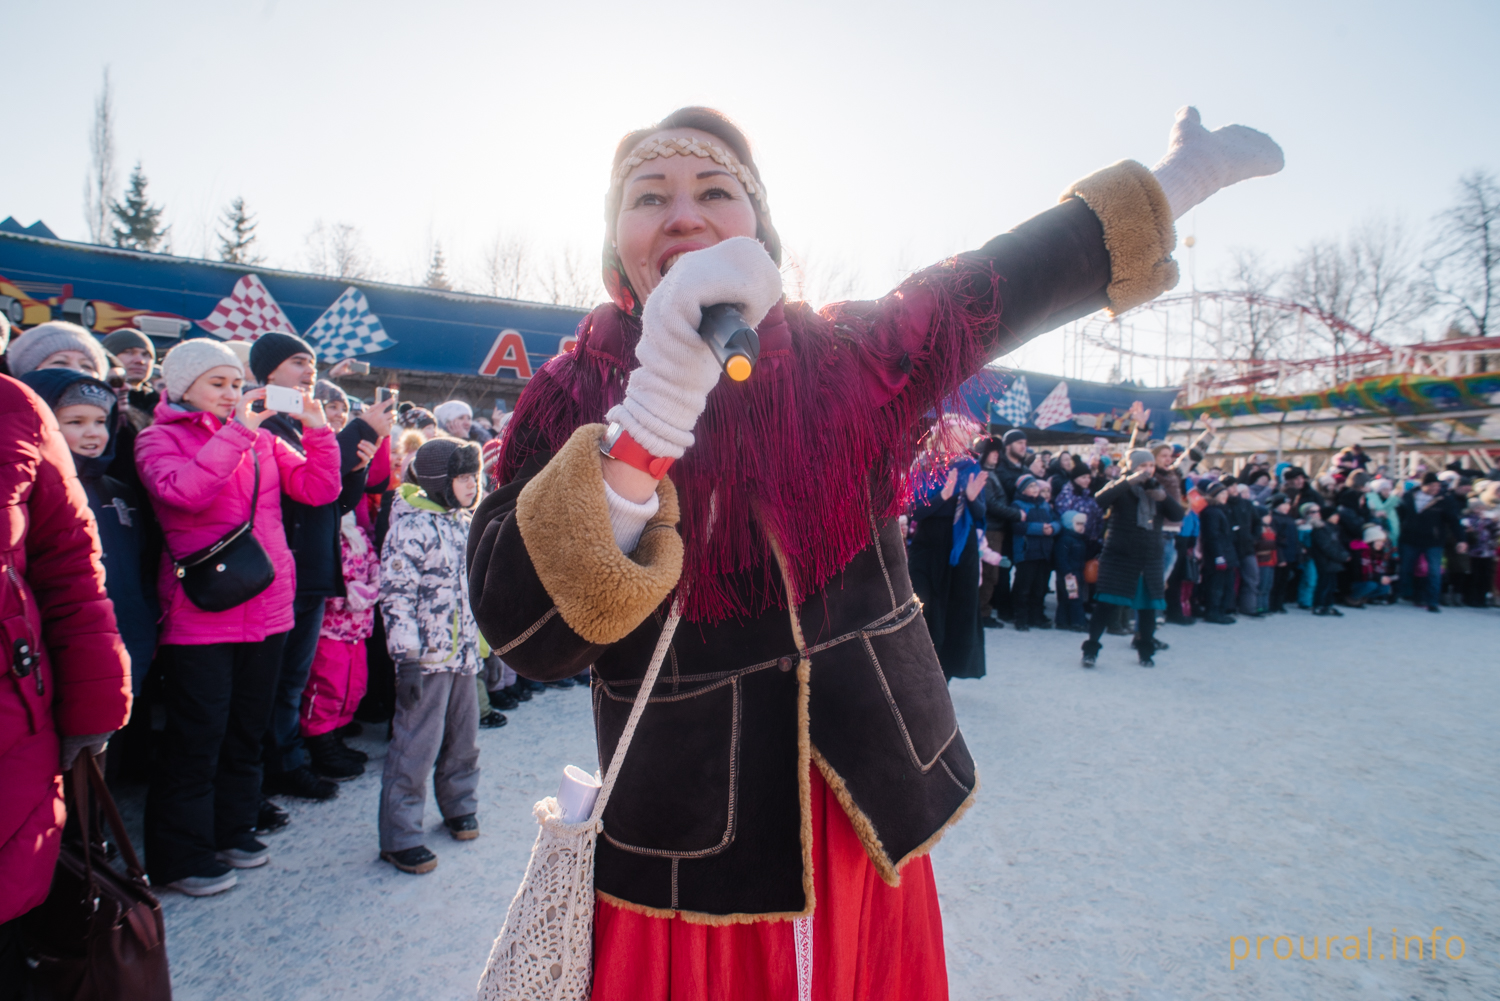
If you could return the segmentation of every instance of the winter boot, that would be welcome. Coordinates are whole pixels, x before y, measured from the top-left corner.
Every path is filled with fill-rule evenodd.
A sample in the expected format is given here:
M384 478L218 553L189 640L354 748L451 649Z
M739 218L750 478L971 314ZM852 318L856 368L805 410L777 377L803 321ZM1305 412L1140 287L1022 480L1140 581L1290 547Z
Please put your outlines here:
M401 871L416 874L424 874L435 869L438 863L437 856L424 846L417 846L401 851L380 853L380 858L391 863Z
M251 833L261 835L276 833L288 826L291 819L289 813L268 800L263 798L258 809L257 822Z
M444 824L454 839L462 841L476 839L479 835L479 827L475 813L451 818L445 818Z
M1086 640L1082 645L1082 666L1086 668L1093 668L1096 664L1097 657L1102 648L1100 643L1090 640Z
M266 776L263 781L263 793L270 795L288 795L298 798L321 801L337 798L338 790L336 783L320 777L304 766L282 773Z
M364 773L364 765L343 752L336 737L331 733L324 733L316 736L304 738L304 742L311 760L311 770L317 775L337 781L351 779Z
M362 765L369 761L369 755L364 751L348 746L345 742L345 737L342 730L334 730L333 734L335 738L336 745L340 751L358 763Z

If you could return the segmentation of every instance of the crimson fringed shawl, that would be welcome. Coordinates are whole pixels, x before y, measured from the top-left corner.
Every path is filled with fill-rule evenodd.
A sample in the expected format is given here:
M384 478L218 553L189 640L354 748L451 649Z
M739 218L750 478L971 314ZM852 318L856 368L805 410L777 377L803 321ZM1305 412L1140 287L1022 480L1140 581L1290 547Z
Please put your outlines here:
M906 493L908 470L929 418L986 359L1020 342L1000 322L1000 283L989 259L964 254L917 273L879 301L835 303L820 312L803 303L778 303L759 326L762 355L749 381L722 380L710 394L692 446L670 471L681 502L687 595L684 617L697 623L753 617L787 603L781 574L765 532L771 532L786 558L794 601L801 602L869 544L871 519L895 515ZM623 398L641 330L640 320L604 304L583 319L574 349L547 362L524 390L508 427L499 462L498 481L508 483L537 451L554 452L583 424L603 421L606 411Z

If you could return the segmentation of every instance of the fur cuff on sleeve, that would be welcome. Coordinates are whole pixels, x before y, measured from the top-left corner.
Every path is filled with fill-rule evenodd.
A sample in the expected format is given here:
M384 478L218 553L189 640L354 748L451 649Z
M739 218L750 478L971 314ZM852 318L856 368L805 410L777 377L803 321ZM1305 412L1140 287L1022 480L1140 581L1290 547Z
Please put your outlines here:
M1149 170L1135 161L1123 160L1073 183L1062 195L1061 200L1076 196L1086 203L1103 225L1105 245L1110 257L1111 279L1107 292L1112 316L1151 300L1176 285L1179 277L1177 263L1170 257L1176 243L1171 209L1164 192Z
M660 508L648 522L633 553L626 555L615 541L606 500L598 445L606 426L598 423L579 427L545 467L518 494L516 522L532 564L563 620L575 633L590 643L605 645L619 641L635 629L665 599L680 578L684 547L676 529L679 511L674 485L664 478L656 489Z

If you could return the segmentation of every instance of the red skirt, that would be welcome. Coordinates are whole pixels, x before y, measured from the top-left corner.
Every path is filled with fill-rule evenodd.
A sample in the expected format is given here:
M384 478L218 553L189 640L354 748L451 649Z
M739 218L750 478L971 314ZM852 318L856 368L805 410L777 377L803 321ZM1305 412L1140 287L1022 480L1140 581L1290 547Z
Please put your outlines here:
M879 878L850 822L815 765L811 769L812 856L816 904L812 920L781 920L729 925L706 925L649 916L599 900L595 915L593 1001L909 1001L948 998L941 916L930 859L923 855L904 867L899 888L891 888Z

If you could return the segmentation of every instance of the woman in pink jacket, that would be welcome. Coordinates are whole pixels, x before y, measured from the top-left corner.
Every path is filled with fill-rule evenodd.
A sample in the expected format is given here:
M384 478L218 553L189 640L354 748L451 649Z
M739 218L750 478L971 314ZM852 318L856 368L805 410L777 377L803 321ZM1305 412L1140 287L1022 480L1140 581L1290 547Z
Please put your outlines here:
M264 388L242 393L244 371L236 354L219 342L193 338L172 349L162 364L167 393L155 411L155 423L141 433L136 446L137 467L161 522L166 544L160 578L163 619L159 657L163 667L167 722L147 802L146 825L147 864L154 882L197 897L221 892L235 885L234 869L265 865L269 853L253 835L261 796L261 751L285 635L292 625L295 570L281 521L281 493L308 505L332 504L340 492L340 451L320 405L309 392L303 398L304 457L258 426L271 412L256 412L250 405L266 396ZM172 556L185 557L214 543L249 519L257 464L260 472L253 533L271 559L276 578L268 588L237 607L216 613L202 610L189 600L173 571Z

